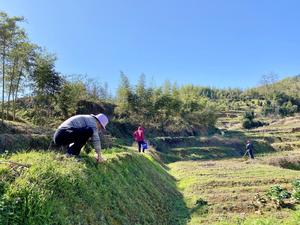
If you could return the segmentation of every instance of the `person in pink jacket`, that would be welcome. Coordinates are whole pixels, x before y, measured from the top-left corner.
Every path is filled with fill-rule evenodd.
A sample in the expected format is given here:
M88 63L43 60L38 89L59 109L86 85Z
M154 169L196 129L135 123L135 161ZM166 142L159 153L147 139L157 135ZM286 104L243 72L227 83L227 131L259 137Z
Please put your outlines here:
M139 126L137 130L133 133L134 140L138 143L138 151L141 152L141 149L143 153L145 149L143 146L145 144L144 137L144 128L141 126Z

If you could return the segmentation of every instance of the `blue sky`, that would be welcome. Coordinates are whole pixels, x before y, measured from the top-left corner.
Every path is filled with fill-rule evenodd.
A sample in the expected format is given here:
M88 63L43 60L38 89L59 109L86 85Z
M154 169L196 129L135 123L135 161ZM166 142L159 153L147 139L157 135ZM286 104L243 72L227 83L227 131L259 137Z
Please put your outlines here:
M58 58L56 66L58 71L64 74L84 74L103 83L107 82L113 93L118 86L120 70L127 74L132 84L136 83L141 73L145 73L148 84L152 79L156 85L160 85L166 80L175 81L179 84L191 84L218 87L238 87L245 88L257 85L263 74L276 73L280 78L300 74L300 31L299 27L300 17L300 1L296 0L152 0L145 1L141 0L47 0L0 0L0 9L6 12L11 16L23 16L28 20L24 25L31 40L38 45L46 47L48 51L56 54Z

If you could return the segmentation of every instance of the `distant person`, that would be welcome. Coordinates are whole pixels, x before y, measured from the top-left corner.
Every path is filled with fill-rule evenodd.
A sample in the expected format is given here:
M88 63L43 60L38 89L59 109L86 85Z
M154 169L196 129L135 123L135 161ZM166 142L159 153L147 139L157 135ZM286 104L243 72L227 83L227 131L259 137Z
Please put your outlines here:
M254 155L253 152L254 148L253 145L250 140L248 140L246 146L246 153L245 154L249 153L248 154L251 159L254 159Z
M133 133L134 140L138 143L138 151L140 152L142 151L143 153L145 149L143 145L145 144L144 137L144 128L141 126L139 126L137 130Z
M61 146L67 145L67 155L72 156L79 157L80 152L82 147L86 144L90 137L96 152L96 162L103 162L104 160L101 154L101 145L99 133L100 130L105 128L109 121L106 115L101 113L97 115L77 115L70 118L65 121L59 126L54 135L53 140L56 145Z

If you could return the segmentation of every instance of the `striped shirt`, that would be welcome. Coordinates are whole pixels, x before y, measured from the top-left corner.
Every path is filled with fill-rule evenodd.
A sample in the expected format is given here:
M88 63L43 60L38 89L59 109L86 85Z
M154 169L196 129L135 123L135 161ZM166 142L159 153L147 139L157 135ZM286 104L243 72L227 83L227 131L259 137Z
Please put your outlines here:
M63 128L71 128L69 127L76 128L81 128L88 127L93 129L92 142L96 152L100 152L101 150L101 145L100 138L97 127L97 123L96 118L90 115L76 115L72 117L71 117L62 123L58 128L58 129Z

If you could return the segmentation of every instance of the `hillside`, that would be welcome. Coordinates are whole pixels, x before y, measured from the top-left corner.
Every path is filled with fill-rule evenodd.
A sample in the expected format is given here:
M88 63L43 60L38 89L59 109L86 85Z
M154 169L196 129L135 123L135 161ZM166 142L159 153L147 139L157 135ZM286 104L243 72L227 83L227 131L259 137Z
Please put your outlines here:
M191 209L191 219L188 224L295 224L299 224L300 219L298 211L300 207L296 204L291 207L276 208L266 195L273 185L279 185L291 191L293 181L299 178L299 168L300 163L299 142L300 120L299 116L291 117L269 121L269 125L255 129L247 130L239 128L239 124L235 122L239 115L221 118L220 124L226 124L223 135L217 135L199 138L194 137L179 141L175 138L159 139L158 146L169 146L169 148L164 147L158 155L166 164L170 174L176 178L178 187L184 197L187 207ZM251 139L254 143L256 158L253 162L242 157L247 139ZM262 198L266 203L259 202Z
M1 125L0 130L0 153L7 151L12 152L28 150L33 149L48 149L53 133L53 129L37 126L31 123L27 122L5 121L3 125Z
M249 130L241 129L240 122L242 113L238 111L225 112L218 122L222 133L210 136L170 137L157 137L150 140L153 147L147 154L139 155L129 147L120 146L105 150L105 157L109 159L104 164L96 165L91 155L83 154L83 162L78 162L58 152L29 151L2 155L0 167L1 224L42 224L79 224L243 224L297 224L299 206L276 208L269 199L265 205L259 202L260 198L267 199L266 194L272 186L279 185L292 191L292 182L299 177L300 159L299 149L300 125L300 115L278 119L269 118L267 126ZM253 139L256 159L252 162L242 158L246 139ZM7 127L6 132L13 136L11 128L21 133L29 129L33 132L43 134L44 132L32 126L20 123L14 123ZM5 163L11 161L32 166L28 167Z
M124 150L111 150L104 155L109 159L104 164L96 165L91 156L85 155L83 162L78 162L73 159L66 158L62 155L52 152L47 153L43 152L18 153L1 160L0 169L0 211L0 224L117 224L185 224L189 215L181 194L177 191L174 179L149 156L143 156ZM29 168L18 165L2 163L9 161L25 164L31 164Z

